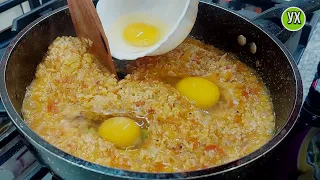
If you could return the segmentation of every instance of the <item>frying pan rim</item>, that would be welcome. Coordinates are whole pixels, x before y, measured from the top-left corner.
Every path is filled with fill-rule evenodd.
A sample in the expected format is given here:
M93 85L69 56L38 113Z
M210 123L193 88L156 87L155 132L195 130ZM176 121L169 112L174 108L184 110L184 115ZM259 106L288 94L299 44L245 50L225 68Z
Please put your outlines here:
M27 33L34 27L51 16L65 11L69 8L66 6L59 8L37 19L22 30L13 40L5 51L0 66L0 94L5 108L10 118L20 132L31 141L36 144L41 148L56 157L66 162L93 172L114 177L125 178L135 178L139 179L152 178L166 179L179 178L189 179L205 177L225 173L246 165L266 154L281 142L291 130L295 123L302 105L302 81L297 66L294 62L292 56L283 44L272 34L265 31L248 19L239 14L217 5L205 2L200 2L200 3L219 8L241 18L257 27L261 31L267 35L283 52L290 64L296 81L296 93L295 103L294 103L285 125L273 137L273 138L260 148L252 153L239 159L233 161L219 166L193 171L169 173L160 173L138 172L114 168L92 163L69 154L57 148L46 141L29 128L23 119L15 109L9 97L6 87L6 83L5 79L7 63L12 52L17 46L16 46L24 36Z

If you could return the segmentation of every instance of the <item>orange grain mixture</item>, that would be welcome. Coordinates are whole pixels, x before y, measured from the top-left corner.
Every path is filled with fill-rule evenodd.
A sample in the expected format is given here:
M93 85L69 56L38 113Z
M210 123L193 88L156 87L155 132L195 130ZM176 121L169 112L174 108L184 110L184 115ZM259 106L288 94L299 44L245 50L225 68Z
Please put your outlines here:
M180 172L220 165L242 157L258 149L272 137L275 126L272 104L268 93L260 79L247 67L238 60L233 59L231 55L192 39L188 39L175 49L164 55L140 59L130 67L130 74L118 83L113 76L98 65L96 59L88 53L90 42L71 37L59 37L50 46L46 57L38 66L35 79L27 90L23 105L23 116L28 125L37 133L46 140L57 147L75 156L98 164L137 171L152 172ZM144 142L137 150L119 150L111 143L99 137L97 130L102 121L112 116L128 114L148 118L148 136ZM217 105L210 109L205 111L196 107L178 92L172 85L181 77L196 76L207 78L212 81L219 87L221 95L220 100Z

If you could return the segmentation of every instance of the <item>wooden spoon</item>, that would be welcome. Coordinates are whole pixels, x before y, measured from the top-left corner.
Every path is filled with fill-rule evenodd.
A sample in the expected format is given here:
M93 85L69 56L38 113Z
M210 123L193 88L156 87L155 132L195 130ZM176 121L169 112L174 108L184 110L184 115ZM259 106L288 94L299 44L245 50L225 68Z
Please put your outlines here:
M93 0L68 0L68 4L72 19L76 31L77 37L89 39L93 42L91 49L91 53L96 56L96 57L101 63L103 65L108 68L109 72L111 72L118 79L111 55L107 38L105 34L99 17L92 1Z

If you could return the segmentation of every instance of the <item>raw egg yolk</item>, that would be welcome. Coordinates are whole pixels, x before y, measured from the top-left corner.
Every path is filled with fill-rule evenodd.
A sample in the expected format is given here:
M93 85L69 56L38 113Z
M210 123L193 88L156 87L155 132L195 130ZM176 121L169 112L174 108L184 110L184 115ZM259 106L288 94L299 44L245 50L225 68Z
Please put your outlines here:
M134 46L143 47L154 45L159 39L159 30L154 26L149 24L141 23L134 23L127 26L124 31L124 39L130 44Z
M101 124L98 131L100 137L103 138L108 141L112 142L117 148L124 149L129 147L133 147L140 143L141 139L141 130L134 120L124 117L114 117L109 119L108 119Z
M210 81L209 80L197 77L189 77L181 80L176 84L176 88L180 93L182 95L187 97L187 99L194 102L196 107L200 108L205 109L209 108L213 106L219 101L220 93L218 88L215 84Z

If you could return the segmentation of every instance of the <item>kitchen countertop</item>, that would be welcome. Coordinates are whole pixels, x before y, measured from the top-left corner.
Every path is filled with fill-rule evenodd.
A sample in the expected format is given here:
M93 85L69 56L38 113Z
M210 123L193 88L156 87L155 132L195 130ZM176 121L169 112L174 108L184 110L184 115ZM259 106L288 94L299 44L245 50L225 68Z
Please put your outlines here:
M318 21L316 26L313 31L307 46L298 65L301 74L304 90L304 98L308 94L309 88L314 78L314 76L317 70L317 66L320 60L320 21Z

